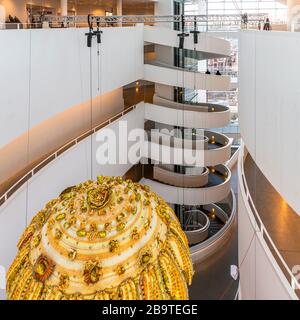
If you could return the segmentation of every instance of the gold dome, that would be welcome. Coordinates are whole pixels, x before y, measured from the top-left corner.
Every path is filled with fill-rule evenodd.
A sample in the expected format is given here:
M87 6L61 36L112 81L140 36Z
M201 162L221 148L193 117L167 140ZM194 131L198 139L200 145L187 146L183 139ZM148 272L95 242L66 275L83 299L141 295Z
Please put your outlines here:
M18 245L19 251L7 274L7 289L8 299L14 300L25 299L33 300L88 299L122 299L126 300L147 299L188 299L187 284L191 284L193 272L187 239L172 209L160 198L148 188L130 180L124 181L120 178L98 177L97 182L89 181L67 189L56 199L49 202L44 209L37 214L21 238Z

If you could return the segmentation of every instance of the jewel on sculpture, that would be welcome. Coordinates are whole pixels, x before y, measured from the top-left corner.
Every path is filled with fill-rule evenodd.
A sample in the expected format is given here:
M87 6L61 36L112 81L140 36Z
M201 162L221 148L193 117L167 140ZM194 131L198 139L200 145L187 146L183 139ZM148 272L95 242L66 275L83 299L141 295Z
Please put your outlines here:
M126 225L124 224L126 223L119 223L121 224L117 225L117 231L121 231L124 230Z
M90 208L95 209L101 209L105 207L109 202L110 201L111 191L108 187L102 186L95 189L90 190L88 193L88 197L87 197Z
M56 216L56 221L63 221L61 220L65 219L66 216L65 213L61 213Z
M83 277L84 275L84 282L89 285L97 283L102 275L102 268L99 262L91 261L90 261L85 264L84 272Z
M98 175L97 180L99 184L103 184L104 181L104 177L103 176L99 176Z
M116 220L119 222L121 222L125 217L124 213L121 213L121 214L117 216Z
M28 244L28 243L31 239L33 235L33 232L28 232L30 233L26 234L26 236L20 240L18 246L19 250L20 250Z
M76 234L77 234L77 236L82 238L87 236L87 231L85 229L81 229L79 230L78 230Z
M157 208L158 213L163 220L167 223L169 223L170 219L170 217L165 206L161 205L160 204Z
M62 193L61 191L60 198L64 200L68 199L72 196L71 192L77 187L73 186L66 188Z
M120 197L117 199L117 203L120 204L124 201L123 197Z
M142 265L147 264L150 262L152 256L150 252L146 252L142 254L140 260L140 261Z
M70 281L69 276L64 274L65 275L61 275L59 279L59 288L63 290L67 289L69 286Z
M150 225L151 225L151 221L149 219L144 223L144 227L146 230L149 229Z
M116 179L119 184L122 184L123 182L123 178L121 177L117 177Z
M64 224L64 228L67 229L69 229L71 226L70 222L65 222Z
M94 241L95 240L97 236L97 232L93 231L92 231L88 233L88 240L90 241Z
M98 233L98 237L102 239L106 237L107 234L106 231L101 231L99 232Z
M105 227L106 230L110 230L111 228L111 224L109 223L105 223L104 227Z
M138 240L140 236L139 235L138 230L137 232L137 228L134 228L134 229L131 234L131 238L134 240Z
M119 248L119 244L118 240L112 240L109 242L109 246L110 252L114 252Z
M124 274L126 270L125 270L124 266L120 265L117 267L117 274L120 275Z
M62 232L58 229L56 229L55 232L55 238L56 240L60 240L62 237Z
M77 251L74 249L73 249L69 251L68 256L70 260L74 261L76 259L77 255Z
M136 195L136 201L140 201L141 199L141 195L142 194L138 193Z
M33 271L35 279L39 281L44 282L52 275L55 266L51 259L43 255L41 255L37 260L34 266Z

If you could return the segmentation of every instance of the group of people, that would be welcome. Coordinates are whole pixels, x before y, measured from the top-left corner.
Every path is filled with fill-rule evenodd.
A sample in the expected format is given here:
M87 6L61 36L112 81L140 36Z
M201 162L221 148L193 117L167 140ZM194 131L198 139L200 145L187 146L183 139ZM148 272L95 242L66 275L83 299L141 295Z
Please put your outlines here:
M214 74L216 75L220 75L221 77L221 74L219 70L216 70L218 71ZM211 72L207 69L206 73L204 74L211 74Z
M243 13L241 17L241 23L242 29L243 29L247 28L248 22L248 15L247 13ZM267 30L267 31L271 30L271 24L269 19L268 17L264 20L263 25L263 30ZM258 29L261 30L262 26L262 24L260 20L258 23Z
M266 19L263 24L263 30L267 30L267 31L271 30L271 26L269 18L266 18ZM258 27L259 30L261 30L261 22L259 22Z

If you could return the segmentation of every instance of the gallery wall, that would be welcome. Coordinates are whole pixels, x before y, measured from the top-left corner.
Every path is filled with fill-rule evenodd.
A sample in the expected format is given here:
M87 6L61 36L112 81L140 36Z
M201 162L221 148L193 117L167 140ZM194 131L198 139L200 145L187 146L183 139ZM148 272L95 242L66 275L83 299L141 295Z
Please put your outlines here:
M91 99L109 92L139 79L143 78L143 26L121 28L103 28L102 43L99 49L99 57L97 53L98 49L95 38L92 49L87 48L85 35L86 29L72 29L2 30L0 34L1 55L0 68L0 85L2 92L0 99L1 108L0 113L0 148L33 127L67 109L86 102Z
M239 119L242 137L248 150L258 166L263 173L285 200L296 212L300 215L300 189L299 185L300 173L298 168L300 161L300 137L299 132L300 114L299 103L300 99L299 80L300 67L299 63L300 49L300 33L282 32L241 31L239 47Z

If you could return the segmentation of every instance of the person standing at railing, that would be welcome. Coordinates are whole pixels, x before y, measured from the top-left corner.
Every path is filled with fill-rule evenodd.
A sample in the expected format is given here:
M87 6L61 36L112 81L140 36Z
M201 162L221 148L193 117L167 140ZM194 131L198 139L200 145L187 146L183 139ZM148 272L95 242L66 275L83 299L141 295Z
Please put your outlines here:
M266 18L266 20L264 24L263 30L269 31L270 29L271 31L271 27L269 18Z
M258 30L261 30L261 21L259 21L258 24Z
M248 15L249 14L245 13L244 14L243 13L241 17L242 27L241 25L242 29L247 29L248 19Z

